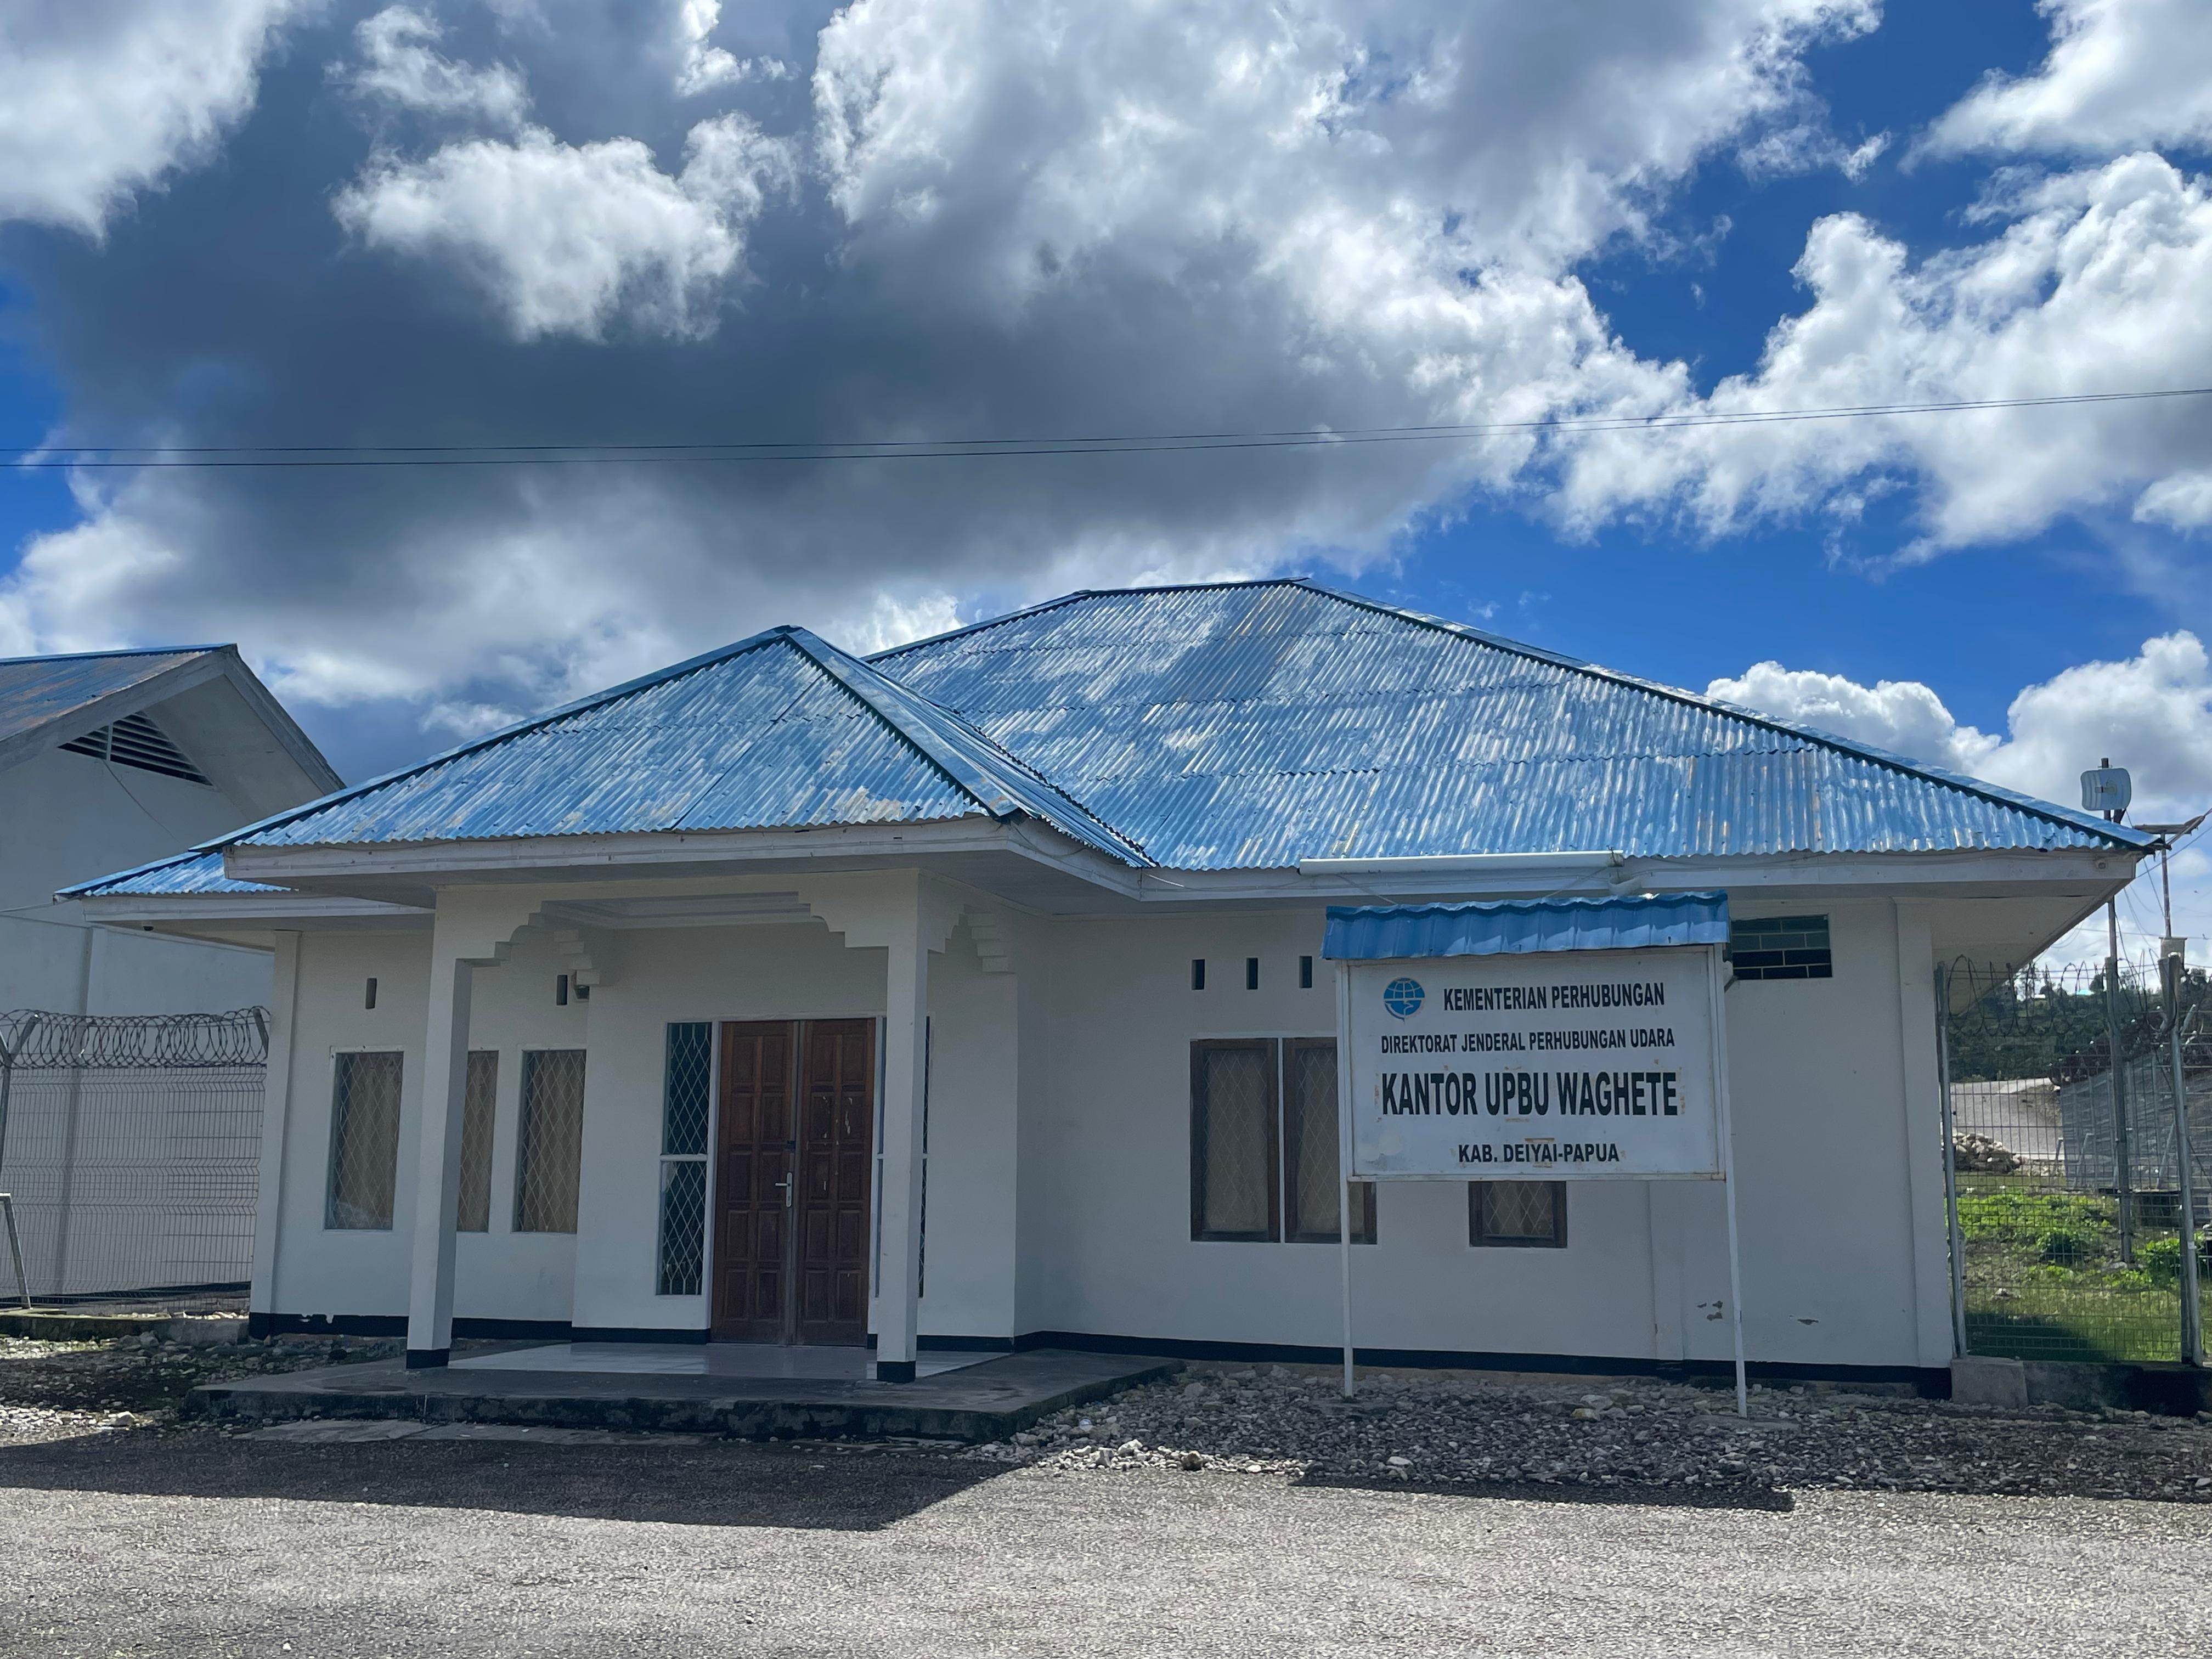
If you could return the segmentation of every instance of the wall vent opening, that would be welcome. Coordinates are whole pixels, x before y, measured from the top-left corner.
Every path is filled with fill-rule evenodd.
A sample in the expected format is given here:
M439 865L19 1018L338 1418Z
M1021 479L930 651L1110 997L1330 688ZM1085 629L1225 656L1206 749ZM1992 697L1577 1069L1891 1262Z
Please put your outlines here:
M177 778L207 787L210 781L197 769L170 738L144 714L134 714L59 745L64 750Z

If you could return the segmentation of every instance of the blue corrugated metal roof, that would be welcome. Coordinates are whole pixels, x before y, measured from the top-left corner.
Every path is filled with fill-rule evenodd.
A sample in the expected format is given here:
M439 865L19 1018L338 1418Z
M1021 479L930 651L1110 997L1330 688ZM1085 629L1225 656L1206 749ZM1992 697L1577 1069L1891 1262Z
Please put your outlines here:
M1328 907L1322 955L1332 960L1400 959L1727 944L1729 906L1723 891L1401 906Z
M163 673L191 659L222 649L216 646L0 659L0 742L30 731Z
M1128 863L1145 863L1141 852L963 721L802 629L780 628L252 827L225 841L257 846L349 845L591 834L926 822L1025 812Z
M794 628L773 629L240 831L217 845L369 844L689 830L727 830L1032 816L1127 863L1198 870L1288 867L1308 857L1391 857L1610 848L1637 858L2148 847L2141 833L1789 723L1298 580L1081 593L860 661Z
M1290 866L1306 856L1406 856L1607 848L1641 857L2148 846L2139 833L1800 726L1301 580L1084 593L879 655L872 660L914 690L951 708L1144 846L1163 866L1195 869Z
M290 890L232 878L225 874L222 851L192 852L161 860L70 889L64 896L185 896L235 894L284 894Z

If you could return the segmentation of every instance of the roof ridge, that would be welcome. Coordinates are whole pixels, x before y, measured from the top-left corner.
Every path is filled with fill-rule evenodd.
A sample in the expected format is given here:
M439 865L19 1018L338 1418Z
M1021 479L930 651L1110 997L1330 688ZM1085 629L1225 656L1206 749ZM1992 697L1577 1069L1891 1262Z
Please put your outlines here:
M1234 588L1310 584L1310 579L1301 576L1278 576L1196 582L1142 585L1116 588L1085 588L878 652L859 659L873 665L902 654L1019 621L1061 607L1088 600L1126 596Z
M1715 711L1780 733L1792 736L2071 828L2089 830L2130 850L2143 850L2154 840L2139 830L1890 751L1856 739L1522 642L1446 619L1333 588L1305 577L1294 583L1338 602L1431 629L1495 649L1540 661L1687 706Z
M806 655L945 777L997 818L1024 811L1067 831L1057 816L1023 795L1054 797L1081 815L1097 833L1076 836L1094 845L1106 840L1117 857L1152 861L1138 843L953 711L801 627L787 629L787 642ZM936 733L913 730L915 717L944 723L961 739L981 746L984 763L946 752L944 739ZM994 774L1001 766L1015 774L1018 790ZM896 714L883 704L895 698L906 705ZM862 674L868 683L855 683Z
M234 642L179 646L142 647L70 653L40 653L0 658L0 667L34 663L58 663L122 657L161 655L187 655L238 651Z
M598 708L761 647L791 632L787 626L779 626L559 706L352 786L346 787L192 846L191 852L218 851L252 836L289 823L318 811L431 770L470 754L483 750L585 710Z

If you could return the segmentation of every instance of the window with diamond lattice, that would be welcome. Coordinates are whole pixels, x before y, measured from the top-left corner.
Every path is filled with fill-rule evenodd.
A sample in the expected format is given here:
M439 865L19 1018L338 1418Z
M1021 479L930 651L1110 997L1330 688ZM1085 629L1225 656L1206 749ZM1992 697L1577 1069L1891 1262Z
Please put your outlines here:
M496 1051L471 1051L468 1055L455 1229L461 1231L488 1231L491 1204L491 1167L498 1066Z
M1503 1181L1469 1183L1470 1243L1476 1246L1564 1248L1567 1242L1566 1183Z
M1207 1240L1272 1240L1279 1237L1276 1079L1273 1042L1263 1040L1202 1041L1193 1044L1192 1237Z
M668 1024L665 1054L656 1294L666 1296L695 1296L702 1291L707 1197L707 1153L710 1125L713 1077L713 1026L708 1022L679 1022Z
M520 1232L575 1232L577 1224L586 1060L583 1049L527 1051L523 1055L514 1231Z
M346 1052L334 1055L332 1109L325 1226L333 1230L389 1230L392 1224L396 1183L403 1060L400 1052Z
M1340 1228L1336 1052L1333 1038L1204 1039L1192 1045L1192 1237L1206 1241L1335 1243ZM1354 1243L1372 1243L1376 1237L1375 1183L1354 1181L1347 1190Z

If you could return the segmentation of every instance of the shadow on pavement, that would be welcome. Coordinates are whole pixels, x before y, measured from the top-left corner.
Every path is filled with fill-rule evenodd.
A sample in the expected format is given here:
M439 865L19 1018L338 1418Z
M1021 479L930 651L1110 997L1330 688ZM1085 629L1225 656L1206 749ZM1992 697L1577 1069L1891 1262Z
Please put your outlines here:
M1488 1499L1505 1499L1555 1504L1790 1512L1796 1507L1791 1492L1768 1487L1746 1486L1692 1488L1624 1483L1610 1486L1540 1482L1438 1482L1316 1474L1294 1483L1302 1486L1370 1491L1395 1495L1423 1494Z
M253 1498L468 1510L694 1525L871 1531L893 1524L1006 1472L1001 1468L933 1455L725 1442L669 1445L550 1445L484 1441L289 1443L204 1435L125 1432L0 1449L0 1488L212 1498Z

